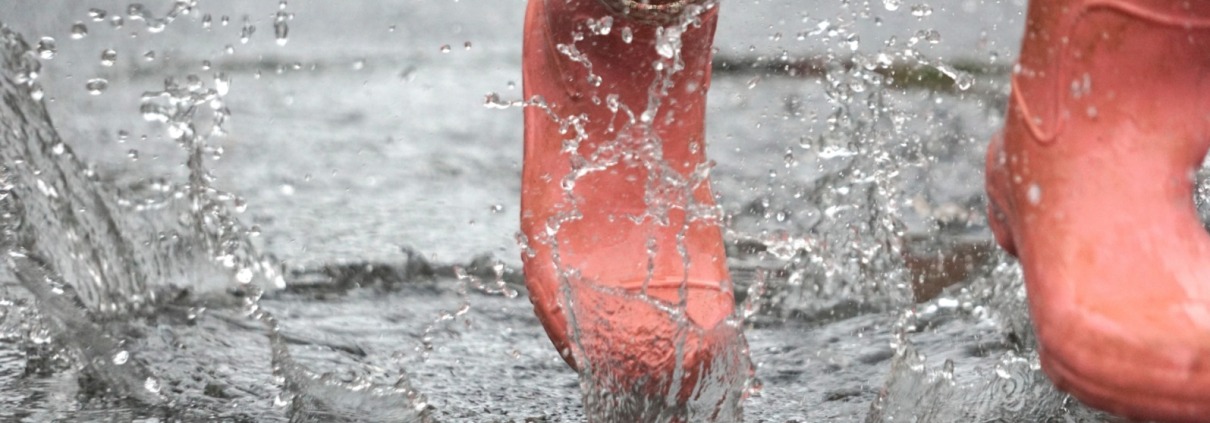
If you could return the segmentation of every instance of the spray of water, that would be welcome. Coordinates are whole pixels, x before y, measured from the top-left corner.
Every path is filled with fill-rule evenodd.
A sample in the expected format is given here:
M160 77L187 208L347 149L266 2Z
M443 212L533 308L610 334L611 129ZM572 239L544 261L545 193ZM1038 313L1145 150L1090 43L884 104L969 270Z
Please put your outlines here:
M80 365L96 396L139 403L143 409L174 415L240 416L239 402L282 402L291 421L340 421L345 420L426 421L426 402L403 375L387 382L368 378L350 380L313 372L293 359L276 320L260 303L265 289L285 286L281 265L260 253L251 240L253 232L236 217L246 206L237 195L217 189L207 162L224 153L212 140L223 136L230 112L224 101L233 81L219 72L208 82L196 75L167 79L162 90L144 93L140 110L146 120L160 124L184 152L187 180L176 183L164 179L138 190L119 190L103 182L58 135L41 101L43 94L37 82L43 60L54 47L47 41L33 48L6 27L0 29L0 124L4 130L0 146L0 244L6 266L33 296L65 355ZM260 324L268 336L268 357L242 352L247 360L269 359L281 393L245 376L216 374L212 362L232 358L206 357L206 347L182 356L190 343L220 342L224 324L239 325L242 316ZM168 16L158 18L137 4L126 13L131 19L146 21L151 32L192 11L194 2L178 1ZM279 43L286 37L285 17L279 16L277 30ZM185 326L171 323L178 308ZM159 322L146 327L140 316Z

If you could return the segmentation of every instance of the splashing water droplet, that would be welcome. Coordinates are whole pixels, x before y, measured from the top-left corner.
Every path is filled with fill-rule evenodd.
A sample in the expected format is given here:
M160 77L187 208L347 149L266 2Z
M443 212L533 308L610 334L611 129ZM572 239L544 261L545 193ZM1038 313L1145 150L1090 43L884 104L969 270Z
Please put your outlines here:
M251 22L248 16L244 16L243 23L241 30L241 34L239 39L241 44L246 44L249 42L250 38L255 32L255 26Z
M99 95L105 91L108 87L108 81L103 78L95 78L88 80L85 86L90 95Z
M95 22L100 22L104 20L107 15L107 11L95 8L91 8L88 12L88 16Z
M289 33L288 21L292 18L291 14L284 11L284 9L286 2L282 1L280 5L282 9L275 13L274 24L275 41L278 46L282 46L287 45Z
M167 26L167 20L157 18L147 21L147 31L154 34L163 32Z
M591 33L595 35L599 35L603 36L611 33L613 22L613 18L610 16L605 16L599 20L589 19L586 21L586 25Z
M512 106L512 103L504 100L500 97L498 93L492 92L485 95L484 106L485 107L493 109L506 109Z
M229 92L231 84L231 79L227 74L223 73L218 73L214 78L214 82L215 92L220 96L226 96Z
M236 277L237 281L244 284L250 283L252 280L254 275L252 270L247 268L242 268L237 272Z
M77 40L85 38L88 34L88 29L86 25L82 22L77 22L71 26L71 39Z
M919 31L916 35L919 38L924 40L930 44L937 44L941 42L941 36L940 32L934 29L928 29Z
M857 51L860 47L860 38L856 33L851 33L846 36L844 43L851 51Z
M102 52L100 60L100 64L106 67L110 67L114 65L116 61L117 56L117 52L112 49L107 49Z
M678 28L672 27L657 32L656 50L659 55L664 58L669 59L673 58L681 49L681 32Z
M54 59L56 52L55 38L50 37L42 37L38 43L36 49L39 57L46 60Z
M148 391L154 393L159 393L160 389L160 384L158 379L152 377L148 377L144 384L144 388Z
M969 73L952 68L946 65L936 65L936 70L953 80L958 89L964 91L970 88L974 83L974 77Z
M127 16L132 20L143 20L147 19L150 15L142 4L138 3L133 3L127 6Z

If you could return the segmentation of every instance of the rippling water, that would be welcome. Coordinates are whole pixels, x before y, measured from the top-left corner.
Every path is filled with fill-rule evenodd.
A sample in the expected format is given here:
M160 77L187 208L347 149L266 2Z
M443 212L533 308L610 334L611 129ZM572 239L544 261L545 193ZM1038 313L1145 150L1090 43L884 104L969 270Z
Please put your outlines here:
M58 27L54 47L38 33L4 31L0 43L0 245L6 254L0 277L0 417L18 421L199 421L583 421L578 380L551 348L525 297L501 294L524 289L512 243L519 190L519 113L482 107L486 91L509 101L519 100L516 40L492 43L493 33L519 33L520 10L470 13L484 3L391 8L351 6L322 23L323 6L176 2L32 8L24 28ZM1015 50L984 34L984 47L929 42L934 25L943 37L1020 27L1012 17L948 28L919 10L872 5L788 13L796 4L749 10L727 3L711 106L713 176L726 215L729 261L741 298L759 391L743 403L747 421L1098 421L1105 418L1053 389L1038 369L1018 268L990 246L982 215L980 159L987 139L999 123L1006 90L1004 67ZM781 66L779 48L797 32L824 56L793 46ZM981 65L954 68L953 51L975 51ZM979 16L1009 16L1022 5L987 5ZM775 35L745 21L775 21ZM385 37L389 47L361 43Z

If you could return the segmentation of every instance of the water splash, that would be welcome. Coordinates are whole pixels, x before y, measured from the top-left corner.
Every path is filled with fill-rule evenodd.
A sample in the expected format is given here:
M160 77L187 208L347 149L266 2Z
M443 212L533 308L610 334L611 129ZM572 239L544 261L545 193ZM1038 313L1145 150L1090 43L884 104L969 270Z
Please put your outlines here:
M106 184L60 139L36 91L42 53L24 43L19 36L0 25L0 126L0 216L0 250L6 267L36 299L54 334L89 381L91 395L138 403L146 413L246 418L239 404L251 405L273 395L274 386L224 371L236 356L255 360L255 354L243 350L232 356L211 356L232 345L224 342L222 325L238 325L249 316L269 334L268 358L283 390L277 397L291 405L286 412L293 421L331 421L332 416L425 422L423 400L402 376L391 382L329 383L327 375L318 375L293 362L274 317L259 305L265 287L284 286L280 265L259 252L249 239L252 232L235 217L244 207L240 197L216 188L206 159L223 153L211 140L225 134L224 125L230 113L224 101L232 80L220 72L209 84L195 74L166 80L163 90L144 93L141 110L145 118L162 124L170 138L182 147L189 176L184 183L161 182L122 191ZM133 4L128 15L146 19L142 8Z
M286 11L287 2L283 0L279 4L278 10L274 16L274 29L275 41L277 45L282 46L286 45L288 41L289 33L288 21L293 20L293 14Z
M1056 389L1042 372L1027 312L1023 278L1019 267L1000 253L997 265L991 267L952 297L942 297L920 306L917 310L903 314L898 325L902 330L896 335L896 351L887 381L865 422L916 421L1106 421L1110 416L1083 406L1068 395ZM934 338L949 339L953 343L959 331L965 331L969 321L993 323L979 326L998 329L986 337L1004 339L1005 345L986 344L952 345L936 359L927 358L910 339L915 338L931 344ZM982 350L1001 351L990 360L980 357ZM935 363L941 356L945 359L939 370ZM964 351L976 354L956 354Z

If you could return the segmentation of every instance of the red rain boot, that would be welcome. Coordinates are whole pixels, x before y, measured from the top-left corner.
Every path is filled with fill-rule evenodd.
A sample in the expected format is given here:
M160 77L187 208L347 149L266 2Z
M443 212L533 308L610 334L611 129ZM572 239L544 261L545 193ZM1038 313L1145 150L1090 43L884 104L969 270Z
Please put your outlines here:
M1043 367L1055 384L1089 405L1133 419L1210 422L1210 236L1205 232L1192 203L1195 175L1210 145L1210 2L1154 0L1032 0L1020 60L1013 74L1013 91L1003 136L993 141L986 160L990 223L1000 245L1021 259Z
M553 344L572 367L606 379L620 391L686 399L723 349L742 343L739 328L724 321L733 312L734 302L713 195L705 176L704 114L711 73L712 41L717 19L716 7L705 8L680 36L679 56L684 68L671 74L667 84L656 85L677 65L674 45L656 42L666 24L675 26L683 8L700 6L654 1L649 5L626 0L530 0L526 18L523 73L525 98L540 100L526 107L521 224L527 246L522 258L531 301Z

